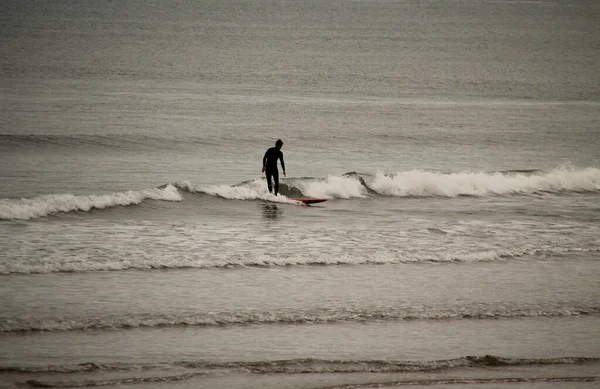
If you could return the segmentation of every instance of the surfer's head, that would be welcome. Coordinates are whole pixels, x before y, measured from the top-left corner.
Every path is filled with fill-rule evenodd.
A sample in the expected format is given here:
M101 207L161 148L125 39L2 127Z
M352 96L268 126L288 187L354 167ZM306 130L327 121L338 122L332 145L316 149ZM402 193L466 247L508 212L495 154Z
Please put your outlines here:
M283 144L283 141L280 139L278 139L275 144L277 148L281 148Z

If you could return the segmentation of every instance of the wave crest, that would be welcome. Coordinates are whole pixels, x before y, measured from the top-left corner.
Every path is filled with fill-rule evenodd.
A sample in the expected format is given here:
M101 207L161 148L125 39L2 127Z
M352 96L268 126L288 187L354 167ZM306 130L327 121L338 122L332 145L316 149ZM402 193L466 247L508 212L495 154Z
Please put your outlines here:
M536 172L513 172L475 173L468 172L447 174L430 173L416 170L390 175L378 174L367 184L370 190L382 195L406 197L444 197L509 195L570 192L591 192L600 190L600 169L588 168L581 170L576 170L566 167L562 167L546 173Z
M298 204L287 197L314 197L330 199L340 199L363 198L373 195L400 197L441 197L452 198L462 196L528 195L546 193L580 193L600 191L600 169L591 167L580 170L566 166L545 173L536 170L500 172L466 172L445 174L415 170L389 174L378 173L373 175L352 172L339 176L329 176L325 178L287 178L280 181L280 195L276 196L269 193L264 179L257 179L243 182L236 185L195 185L187 181L164 185L158 188L101 195L54 194L22 199L0 199L0 220L9 220L13 219L26 220L63 212L84 211L139 204L147 199L170 201L183 201L178 189L192 193L198 193L230 200L262 200L281 203Z
M69 194L46 195L32 198L12 199L0 199L0 220L4 219L9 220L13 219L24 220L41 217L63 212L84 211L88 211L94 209L103 209L118 206L126 206L138 204L147 199L170 201L182 201L183 199L175 186L168 185L163 188L156 188L139 191L135 191L121 192L103 195L90 195L86 196Z
M266 200L280 202L286 202L285 196L294 197L298 196L337 199L365 198L371 195L377 195L397 197L417 197L424 198L433 197L453 198L463 196L481 196L528 195L546 193L562 193L569 192L580 193L600 191L600 169L596 168L575 169L569 166L563 166L549 172L544 172L537 170L521 170L498 172L478 172L438 173L419 170L414 170L390 174L378 173L374 175L352 172L337 176L331 175L325 178L304 177L282 179L280 183L280 191L284 196L275 197L269 194L264 179L257 179L243 182L233 186L223 185L210 186L194 185L187 181L175 184L178 188L194 193L201 193L227 199L244 200Z

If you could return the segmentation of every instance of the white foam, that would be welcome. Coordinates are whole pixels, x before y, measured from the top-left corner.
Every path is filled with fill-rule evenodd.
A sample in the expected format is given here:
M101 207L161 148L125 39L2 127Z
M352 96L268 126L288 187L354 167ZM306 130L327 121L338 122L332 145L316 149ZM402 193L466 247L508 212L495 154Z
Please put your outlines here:
M600 191L600 169L596 168L576 169L569 166L563 166L547 173L504 173L466 172L447 174L413 170L390 175L378 173L374 176L345 175L341 176L329 176L325 179L309 178L292 178L284 181L290 188L298 188L303 196L332 199L365 198L370 190L382 195L405 197L446 197L469 196L485 196L519 194L574 192ZM257 179L236 186L220 185L207 186L193 185L188 182L176 183L178 187L192 192L203 193L228 199L245 200L263 200L286 203L292 202L284 196L275 196L269 193L264 180Z
M226 199L243 200L264 200L274 202L293 204L297 204L297 202L289 199L285 196L279 194L276 196L268 191L266 183L262 180L257 179L238 186L218 185L205 186L199 185L194 185L189 182L185 182L177 183L177 186L188 191L198 193L204 193L209 195L221 197Z
M325 179L296 179L292 178L287 180L286 184L291 187L295 187L301 191L303 196L319 198L346 198L365 197L367 193L367 189L361 184L360 180L353 177L339 176L330 176ZM228 199L245 200L264 200L285 203L297 203L281 195L275 196L268 192L267 186L264 180L257 179L236 186L218 185L208 186L196 185L186 182L176 183L177 186L190 192L203 193Z
M342 199L365 197L367 194L367 190L358 179L351 177L330 176L324 180L318 180L302 181L297 184L300 190L308 197L327 198L344 198Z
M371 182L367 183L371 189L380 194L392 196L438 197L479 196L519 194L530 194L542 192L560 193L569 191L578 192L600 191L600 169L592 168L577 170L567 167L561 167L547 173L537 174L516 173L512 174L500 173L475 173L467 172L448 174L431 173L418 170L403 172L390 176L378 173Z
M125 206L138 204L147 199L170 201L182 201L183 199L181 195L173 185L168 185L163 188L148 189L140 191L132 191L115 193L103 195L91 195L85 196L69 194L64 194L46 195L32 198L12 199L0 199L0 219L17 219L24 220L41 217L61 212L84 211L88 211L92 209L102 209L117 206Z

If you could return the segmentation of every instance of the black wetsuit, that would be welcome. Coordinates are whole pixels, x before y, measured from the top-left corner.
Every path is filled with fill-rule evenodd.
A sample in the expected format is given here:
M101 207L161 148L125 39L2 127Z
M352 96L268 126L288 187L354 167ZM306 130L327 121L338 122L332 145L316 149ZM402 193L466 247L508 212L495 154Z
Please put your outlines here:
M274 194L277 195L279 187L279 174L277 164L277 160L280 159L282 168L285 173L285 166L283 156L283 154L279 148L275 147L270 147L266 152L263 158L263 167L265 170L269 192L271 193L273 189L272 184L272 177L274 182Z

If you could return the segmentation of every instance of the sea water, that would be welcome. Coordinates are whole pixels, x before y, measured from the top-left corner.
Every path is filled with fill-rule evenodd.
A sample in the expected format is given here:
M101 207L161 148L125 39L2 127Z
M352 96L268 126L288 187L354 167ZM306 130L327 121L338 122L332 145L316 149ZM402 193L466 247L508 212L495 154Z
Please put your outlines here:
M55 1L11 0L2 2L0 70L0 383L1 387L238 388L368 388L373 387L592 388L600 381L600 83L596 67L600 61L599 4L585 0L496 1L474 0L383 1ZM281 174L281 195L270 195L261 172L263 153L281 137L287 176ZM323 197L329 201L309 207L287 200L292 196Z

